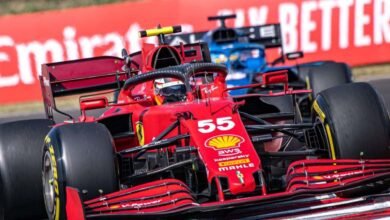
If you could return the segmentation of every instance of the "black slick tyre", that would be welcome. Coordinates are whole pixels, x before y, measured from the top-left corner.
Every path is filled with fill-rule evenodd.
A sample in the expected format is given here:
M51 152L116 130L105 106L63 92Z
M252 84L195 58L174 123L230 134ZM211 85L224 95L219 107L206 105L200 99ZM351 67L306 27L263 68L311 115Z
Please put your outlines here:
M323 65L327 63L334 63L334 61L320 61L316 62L316 61L314 62L304 63L297 66L296 69L297 70L297 74L302 81L305 82L309 75L309 71L310 72L312 68L315 68L319 66Z
M332 87L344 84L351 83L351 71L347 64L343 63L327 62L322 65L310 68L306 81L308 89L312 89L313 98L317 96L320 92Z
M112 138L108 130L104 125L97 123L79 123L75 124L68 124L57 127L51 130L45 142L42 158L42 180L46 209L49 219L66 219L66 213L65 209L66 201L66 187L72 187L78 189L82 193L82 200L86 200L97 197L102 193L107 194L118 190L118 182L116 170L116 160Z
M54 122L46 119L35 119L33 120L25 120L0 124L0 219L38 219L46 217L45 209L42 195L41 180L41 156L44 139Z
M331 158L336 159L390 159L390 140L389 136L390 122L388 113L384 106L382 99L374 89L368 83L351 83L331 88L319 93L313 105L314 113L322 122L326 135Z

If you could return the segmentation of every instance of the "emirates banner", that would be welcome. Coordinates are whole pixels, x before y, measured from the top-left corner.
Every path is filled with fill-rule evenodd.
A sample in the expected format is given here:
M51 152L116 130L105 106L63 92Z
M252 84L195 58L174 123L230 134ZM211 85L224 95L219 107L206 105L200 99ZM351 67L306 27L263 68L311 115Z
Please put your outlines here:
M346 62L352 66L386 62L390 62L390 0L247 0L243 1L229 0L143 0L139 1L39 13L6 16L0 17L0 104L42 100L38 78L40 71L40 67L42 63L63 61L103 55L120 56L121 48L127 48L130 52L140 51L142 40L155 42L155 38L139 39L137 31L147 28L152 28L157 26L182 25L183 31L187 32L208 30L217 27L217 22L207 22L207 16L236 13L237 19L226 22L229 26L236 27L274 23L281 23L285 52L303 50L306 56L300 62L329 59Z

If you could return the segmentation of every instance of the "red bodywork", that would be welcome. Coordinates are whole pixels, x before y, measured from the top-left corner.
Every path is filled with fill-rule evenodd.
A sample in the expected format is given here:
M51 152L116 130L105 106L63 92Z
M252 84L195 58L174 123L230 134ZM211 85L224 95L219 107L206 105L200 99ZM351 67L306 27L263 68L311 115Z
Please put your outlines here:
M324 210L320 206L329 203L336 204L348 200L335 192L347 191L352 187L390 175L390 161L338 160L323 160L317 159L296 161L290 165L286 174L287 187L284 192L268 193L264 182L262 162L255 149L241 117L237 110L245 101L238 102L228 95L225 81L226 71L215 71L213 82L192 84L193 91L186 102L180 102L158 106L154 100L153 82L145 82L120 92L117 103L109 103L106 97L82 98L80 103L82 115L72 123L99 122L127 114L130 124L127 136L113 134L117 153L137 147L147 147L172 124L177 121L178 125L169 131L163 138L174 138L184 134L189 134L189 142L178 140L181 146L195 146L195 152L205 166L208 184L216 184L217 202L198 203L195 196L184 182L176 179L165 179L152 181L134 186L87 201L82 201L77 189L67 188L67 200L66 207L68 219L82 219L88 217L111 217L125 215L176 216L180 213L204 213L250 206L267 207L246 213L260 214L266 217L270 212L281 212L277 207L270 207L272 201L276 203L284 201L288 198L298 198L295 204L286 203L284 207L291 210L319 206L314 212ZM177 52L181 63L208 61L202 44L172 46L157 46L145 45L140 53L130 55L132 60L129 73L123 70L124 60L120 58L104 57L43 65L43 72L41 82L47 116L51 117L56 108L54 98L60 96L118 88L118 84L122 83L138 73L154 70L153 58L158 50L164 47ZM311 92L307 90L294 91L287 87L287 74L282 71L263 75L263 83L247 87L259 87L271 84L284 84L283 91L258 94L251 94L246 96L282 96ZM109 108L99 117L87 116L85 111L104 107ZM228 183L228 189L222 189L220 182L224 178ZM229 192L232 196L226 198L224 190ZM169 152L176 151L175 147L168 147ZM310 202L299 200L311 198ZM387 208L383 213L390 213ZM357 214L352 216L361 217Z

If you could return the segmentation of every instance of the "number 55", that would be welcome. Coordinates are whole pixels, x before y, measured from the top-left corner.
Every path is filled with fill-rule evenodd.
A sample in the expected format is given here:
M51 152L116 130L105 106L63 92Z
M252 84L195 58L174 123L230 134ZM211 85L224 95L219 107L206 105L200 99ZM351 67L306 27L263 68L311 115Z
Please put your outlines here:
M231 130L235 125L235 123L233 122L231 117L223 117L221 118L217 118L216 121L216 125L214 124L212 119L210 119L198 121L198 131L202 133L208 133L212 132L216 129L223 131Z

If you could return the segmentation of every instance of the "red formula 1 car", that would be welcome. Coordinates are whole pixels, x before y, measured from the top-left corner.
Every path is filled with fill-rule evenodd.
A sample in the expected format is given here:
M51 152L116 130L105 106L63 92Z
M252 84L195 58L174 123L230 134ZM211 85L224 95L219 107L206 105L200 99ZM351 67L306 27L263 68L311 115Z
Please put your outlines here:
M164 34L174 32L179 28L169 27L141 32L141 36L159 36L161 45L157 46L144 46L141 52L128 55L124 52L124 58L103 57L43 65L41 83L48 120L17 122L0 125L0 158L7 158L1 163L2 192L2 215L8 218L26 217L26 213L15 211L19 209L30 210L29 214L39 218L42 204L39 193L43 193L44 206L50 219L95 219L144 218L183 219L219 218L224 219L246 218L250 219L292 217L303 218L323 218L378 216L387 216L390 212L390 193L389 115L375 90L366 83L353 83L325 90L317 96L313 106L313 119L311 123L302 122L294 95L311 92L307 90L293 90L288 87L287 72L280 71L264 74L261 84L247 85L266 90L262 93L231 97L227 91L243 87L227 88L225 82L227 72L224 66L210 63L207 48L204 44L169 46L164 44ZM94 94L80 97L81 117L52 125L54 112L61 112L56 106L55 99L61 96L90 93ZM102 115L96 117L86 113L98 109L106 109ZM109 92L121 88L112 101L108 101ZM275 83L284 85L282 90L269 90Z

